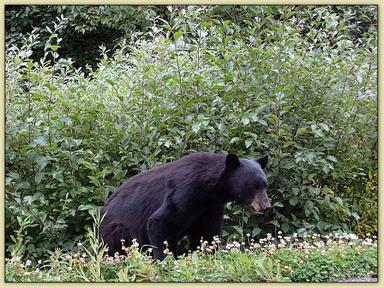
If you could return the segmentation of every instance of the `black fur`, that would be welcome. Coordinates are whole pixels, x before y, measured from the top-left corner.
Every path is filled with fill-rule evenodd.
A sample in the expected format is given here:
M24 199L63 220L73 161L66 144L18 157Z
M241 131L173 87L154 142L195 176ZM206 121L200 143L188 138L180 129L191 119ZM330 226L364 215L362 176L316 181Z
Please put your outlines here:
M231 201L249 204L259 190L264 189L266 185L266 177L260 165L257 161L242 159L233 154L193 153L178 160L141 173L129 179L111 196L102 210L106 214L100 228L102 238L109 247L109 254L113 256L114 252L121 252L121 239L125 240L126 245L130 245L135 238L140 245L149 244L154 246L153 254L156 259L163 259L164 241L168 241L168 248L177 258L177 244L179 239L185 235L189 236L191 249L195 249L202 237L208 241L215 235L221 236L222 231L224 204Z

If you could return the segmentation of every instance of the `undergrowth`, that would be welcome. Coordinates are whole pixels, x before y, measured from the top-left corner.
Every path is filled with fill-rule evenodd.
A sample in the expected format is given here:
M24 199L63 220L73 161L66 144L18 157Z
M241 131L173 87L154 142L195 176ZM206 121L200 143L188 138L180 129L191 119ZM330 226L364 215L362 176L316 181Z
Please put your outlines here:
M6 282L13 282L154 282L311 282L327 282L359 276L369 276L377 273L377 237L369 235L363 239L358 238L355 234L308 234L284 236L280 230L276 239L270 234L256 241L247 234L247 241L240 243L236 241L224 244L216 236L211 243L202 239L197 251L189 251L176 260L169 251L165 249L166 258L162 261L153 259L150 255L151 248L143 252L138 243L134 239L131 246L124 246L125 255L116 254L112 257L106 254L107 248L98 239L98 214L92 214L96 221L93 229L88 230L88 239L87 243L78 242L75 250L69 253L63 253L60 249L50 252L47 260L25 260L13 253L11 258L6 259Z

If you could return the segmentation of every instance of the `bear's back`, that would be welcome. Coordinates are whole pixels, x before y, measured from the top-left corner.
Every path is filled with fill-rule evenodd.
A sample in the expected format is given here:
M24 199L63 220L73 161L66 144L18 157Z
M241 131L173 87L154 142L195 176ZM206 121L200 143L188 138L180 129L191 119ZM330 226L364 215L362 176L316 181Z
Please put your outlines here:
M107 210L110 217L118 218L122 221L139 222L148 217L160 206L166 196L167 190L167 183L173 182L176 185L186 185L186 183L200 183L205 181L218 175L218 169L224 169L224 163L225 155L207 152L196 152L183 157L178 160L161 165L140 173L132 177L121 185L111 196L108 200L103 210ZM141 203L148 203L148 205L141 205Z

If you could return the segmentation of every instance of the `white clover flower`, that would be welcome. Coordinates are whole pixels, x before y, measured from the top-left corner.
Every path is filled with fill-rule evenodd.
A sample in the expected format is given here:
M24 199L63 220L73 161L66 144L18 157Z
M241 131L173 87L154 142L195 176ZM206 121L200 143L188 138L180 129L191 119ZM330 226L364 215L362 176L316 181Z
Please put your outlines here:
M359 237L355 234L351 233L352 234L348 234L348 238L351 240L357 240L358 238Z
M236 241L233 241L233 243L234 247L239 248L241 247L240 243Z

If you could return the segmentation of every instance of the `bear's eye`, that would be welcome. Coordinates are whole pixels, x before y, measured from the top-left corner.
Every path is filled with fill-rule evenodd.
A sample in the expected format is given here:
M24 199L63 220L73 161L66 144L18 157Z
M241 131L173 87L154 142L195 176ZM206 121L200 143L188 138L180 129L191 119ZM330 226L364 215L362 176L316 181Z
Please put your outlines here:
M268 185L269 184L265 181L260 181L256 183L255 183L254 187L258 190L264 191L263 190L267 189Z

